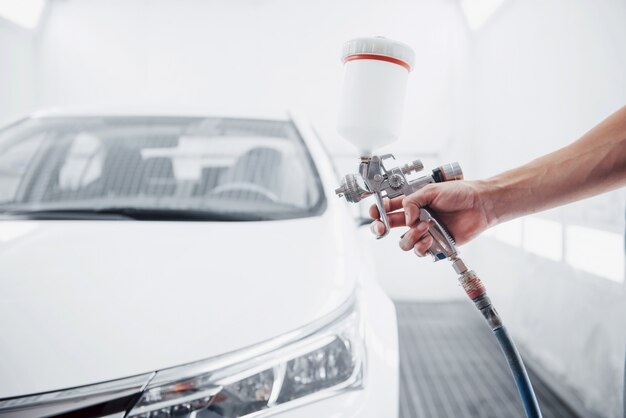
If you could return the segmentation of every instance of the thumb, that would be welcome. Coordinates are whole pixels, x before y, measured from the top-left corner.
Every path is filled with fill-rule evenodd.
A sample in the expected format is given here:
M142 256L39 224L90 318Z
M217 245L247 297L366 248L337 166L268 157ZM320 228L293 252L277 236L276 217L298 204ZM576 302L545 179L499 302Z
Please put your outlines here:
M406 225L411 226L415 224L419 218L420 208L426 207L430 205L436 196L437 192L436 185L431 184L420 189L406 197L403 201L403 206L406 218Z

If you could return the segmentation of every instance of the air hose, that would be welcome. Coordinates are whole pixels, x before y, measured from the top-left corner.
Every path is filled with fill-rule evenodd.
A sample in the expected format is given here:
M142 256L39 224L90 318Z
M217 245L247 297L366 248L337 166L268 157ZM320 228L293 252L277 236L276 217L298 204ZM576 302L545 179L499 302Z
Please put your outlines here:
M497 340L509 366L514 378L527 418L541 418L542 416L533 388L520 355L514 343L503 324L501 318L492 304L490 299L487 295L486 290L480 279L474 271L468 269L459 257L451 258L455 271L460 274L459 281L468 296L473 302L476 307L481 313L487 322Z

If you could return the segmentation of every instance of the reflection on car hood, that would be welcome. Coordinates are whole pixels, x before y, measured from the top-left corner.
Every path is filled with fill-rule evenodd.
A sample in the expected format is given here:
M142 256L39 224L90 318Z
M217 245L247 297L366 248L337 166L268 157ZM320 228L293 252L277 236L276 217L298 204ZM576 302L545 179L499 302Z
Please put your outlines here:
M115 379L178 365L232 351L301 327L337 307L352 291L355 278L346 276L340 238L334 233L330 216L270 222L218 223L90 221L0 221L0 377L0 398L54 390Z

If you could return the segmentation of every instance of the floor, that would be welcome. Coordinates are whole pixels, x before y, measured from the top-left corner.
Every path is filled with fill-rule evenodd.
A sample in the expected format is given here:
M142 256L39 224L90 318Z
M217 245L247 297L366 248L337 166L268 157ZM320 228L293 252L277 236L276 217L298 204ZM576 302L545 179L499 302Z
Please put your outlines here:
M469 302L463 301L448 302L396 302L400 340L400 418L407 418L492 418L525 417L524 412L511 375L497 343L483 319ZM530 375L544 418L579 418L530 370Z

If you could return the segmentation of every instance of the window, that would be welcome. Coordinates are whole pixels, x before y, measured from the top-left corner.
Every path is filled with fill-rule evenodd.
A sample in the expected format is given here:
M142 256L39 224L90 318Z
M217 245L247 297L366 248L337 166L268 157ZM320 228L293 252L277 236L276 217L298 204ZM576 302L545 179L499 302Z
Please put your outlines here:
M3 170L0 182L0 209L13 210L41 209L131 208L180 210L262 214L277 218L309 215L315 213L323 202L319 178L306 148L291 122L214 118L126 118L58 118L26 121L20 128L4 133L0 138L0 166Z

